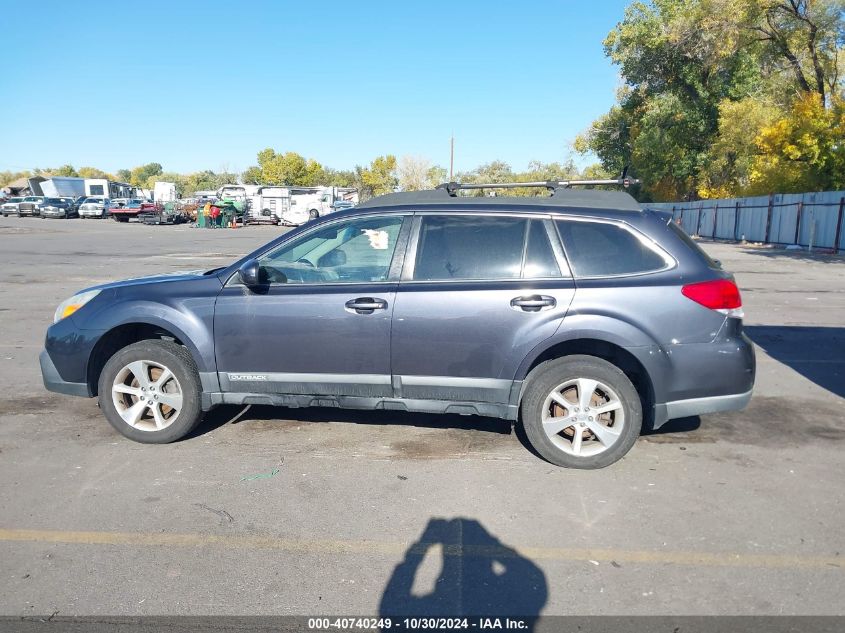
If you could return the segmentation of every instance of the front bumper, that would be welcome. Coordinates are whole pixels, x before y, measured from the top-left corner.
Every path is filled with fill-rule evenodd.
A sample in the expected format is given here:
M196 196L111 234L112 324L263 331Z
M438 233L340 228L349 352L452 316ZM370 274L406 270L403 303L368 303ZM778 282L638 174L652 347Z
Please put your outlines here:
M68 395L87 397L91 397L87 383L66 382L61 376L55 366L47 351L43 350L40 355L39 358L44 385L47 390Z

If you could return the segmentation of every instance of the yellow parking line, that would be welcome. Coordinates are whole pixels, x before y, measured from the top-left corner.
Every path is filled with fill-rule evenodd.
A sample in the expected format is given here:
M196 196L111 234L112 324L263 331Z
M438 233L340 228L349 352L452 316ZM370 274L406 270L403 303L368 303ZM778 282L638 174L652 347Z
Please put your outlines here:
M0 529L0 542L24 542L92 545L185 547L218 547L230 549L264 549L303 553L374 554L400 556L410 547L409 543L342 540L305 540L274 537L187 533L166 533ZM795 569L800 568L822 568L831 571L842 570L845 565L839 556L806 556L717 552L532 547L462 546L447 544L443 549L446 556L469 556L489 558L511 558L517 555L533 560L610 562L644 564L666 564L690 566L769 568ZM419 553L423 553L425 546L417 545Z

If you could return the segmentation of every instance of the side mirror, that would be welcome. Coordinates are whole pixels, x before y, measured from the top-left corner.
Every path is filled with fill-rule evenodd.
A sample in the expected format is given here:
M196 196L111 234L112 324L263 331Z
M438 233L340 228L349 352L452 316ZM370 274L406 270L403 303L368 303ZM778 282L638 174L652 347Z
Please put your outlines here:
M241 282L248 287L253 287L261 285L260 274L260 266L257 260L251 259L246 262L239 268L238 273Z

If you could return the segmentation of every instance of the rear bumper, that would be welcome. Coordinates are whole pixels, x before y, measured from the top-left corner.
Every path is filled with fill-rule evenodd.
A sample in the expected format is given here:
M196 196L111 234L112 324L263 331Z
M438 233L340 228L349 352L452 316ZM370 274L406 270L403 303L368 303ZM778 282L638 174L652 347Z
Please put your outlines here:
M653 427L657 428L667 421L673 419L745 409L751 398L753 389L743 393L678 400L661 404L655 405L655 423Z
M754 346L745 334L738 330L709 343L672 345L664 349L651 349L650 354L639 354L638 358L650 375L654 391L654 407L653 428L658 428L668 420L685 417L743 409L750 400L755 380L756 366Z
M61 376L55 366L47 351L45 350L40 353L39 359L44 385L47 390L68 395L72 395L86 397L91 397L87 383L66 382Z

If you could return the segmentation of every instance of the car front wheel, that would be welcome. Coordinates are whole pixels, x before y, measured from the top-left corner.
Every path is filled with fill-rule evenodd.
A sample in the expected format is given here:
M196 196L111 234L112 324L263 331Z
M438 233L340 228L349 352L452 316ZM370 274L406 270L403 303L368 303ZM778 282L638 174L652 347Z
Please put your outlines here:
M538 453L551 463L565 467L584 469L595 469L607 466L621 459L632 447L640 433L642 422L642 406L637 392L631 381L619 368L600 358L583 355L574 355L545 362L537 367L529 376L520 411L527 438Z
M99 380L99 404L106 418L115 429L128 438L143 443L168 443L178 440L192 431L202 419L200 380L195 363L185 348L173 342L158 340L145 340L127 346L112 356L104 367Z

